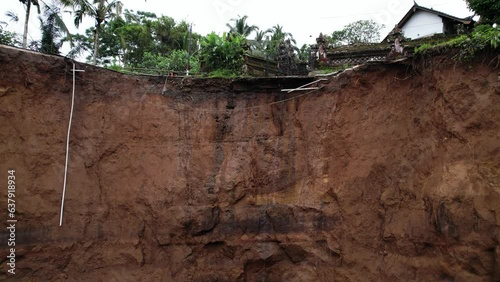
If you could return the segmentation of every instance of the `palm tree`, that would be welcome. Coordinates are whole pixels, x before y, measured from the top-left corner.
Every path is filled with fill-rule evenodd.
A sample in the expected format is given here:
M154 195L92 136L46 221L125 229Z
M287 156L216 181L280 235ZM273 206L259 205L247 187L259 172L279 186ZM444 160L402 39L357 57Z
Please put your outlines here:
M22 4L26 6L26 13L24 26L23 39L22 47L25 48L27 48L27 44L28 28L29 18L31 10L31 6L33 5L37 7L38 13L40 13L40 9L39 2L38 0L19 0Z
M283 40L289 39L292 41L290 42L296 43L295 39L293 39L293 35L291 33L283 31L283 26L280 26L278 23L277 25L272 27L271 31L272 35L271 37L271 41L276 42L285 41Z
M277 57L280 52L279 50L281 45L291 52L300 50L294 45L297 43L290 32L283 31L283 27L278 24L271 28L271 38L267 46L267 53L273 57Z
M255 55L264 57L265 51L266 50L269 43L269 33L271 32L271 28L266 30L260 30L256 32L256 36L253 40L249 40L249 42L251 46L252 53Z
M234 26L229 23L225 25L230 29L230 33L237 33L242 36L246 38L248 36L252 33L252 32L260 30L259 29L256 25L249 26L246 21L248 17L249 16L245 16L238 18L240 19L236 19L234 18L230 20L234 22Z
M52 3L48 4L42 1L44 5L44 9L43 18L39 16L41 27L42 33L42 37L40 43L40 52L44 53L55 54L59 54L59 49L64 41L68 40L72 45L72 38L71 34L69 30L62 19L61 9L58 2L52 1ZM58 43L54 42L58 39L62 39ZM62 38L64 33L67 37Z
M271 35L269 43L267 46L268 51L271 55L275 56L277 53L278 48L280 44L280 43L284 43L288 40L290 40L291 45L293 49L298 50L298 48L294 46L296 43L296 41L291 33L283 31L283 27L278 24L274 26L273 26L270 31Z
M269 29L266 29L268 30L261 30L256 32L256 35L254 40L257 42L265 42L263 41L268 40L268 36L267 35L273 30Z
M72 6L75 12L75 17L74 22L76 27L78 28L83 19L84 16L89 16L95 18L94 45L93 64L96 65L97 61L99 42L99 32L106 20L118 16L121 12L123 6L121 2L116 0L109 1L107 0L93 0L92 3L87 0L60 0L66 6Z

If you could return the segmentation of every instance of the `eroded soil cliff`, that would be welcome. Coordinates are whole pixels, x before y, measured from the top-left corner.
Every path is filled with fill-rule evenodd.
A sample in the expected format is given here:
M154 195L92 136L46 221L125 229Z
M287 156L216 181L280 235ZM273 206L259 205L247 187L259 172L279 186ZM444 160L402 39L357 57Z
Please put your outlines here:
M203 79L170 79L163 96L164 78L129 76L77 63L84 73L77 73L75 110L71 134L69 170L63 227L58 226L64 172L65 146L72 87L71 63L62 58L45 56L0 46L0 163L1 211L6 211L7 169L16 169L17 241L16 275L9 279L44 281L447 281L493 281L500 278L500 72L484 58L469 64L458 64L444 58L408 63L364 66L329 79L318 92L282 93L279 88L295 87L307 82L299 79L230 81ZM2 229L2 277L6 277L7 230Z

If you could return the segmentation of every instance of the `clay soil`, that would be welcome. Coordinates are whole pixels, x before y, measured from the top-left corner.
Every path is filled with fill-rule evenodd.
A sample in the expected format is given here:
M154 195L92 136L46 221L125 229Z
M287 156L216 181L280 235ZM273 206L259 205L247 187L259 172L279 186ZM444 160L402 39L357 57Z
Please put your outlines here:
M0 46L0 208L6 222L7 169L16 169L16 275L6 275L8 229L1 228L1 279L30 281L500 281L500 75L492 54L483 54L474 62L458 63L445 56L395 63L362 66L326 80L319 91L284 93L279 89L304 84L306 79L170 79L162 96L164 77L130 76L78 63L76 68L86 70L77 74L75 109L71 135L68 180L63 226L58 225L64 174L65 148L72 89L71 61Z

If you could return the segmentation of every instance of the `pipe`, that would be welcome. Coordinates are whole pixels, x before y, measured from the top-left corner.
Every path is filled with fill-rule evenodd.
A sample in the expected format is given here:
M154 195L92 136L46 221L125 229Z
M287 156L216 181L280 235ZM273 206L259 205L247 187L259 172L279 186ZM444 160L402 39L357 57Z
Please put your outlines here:
M66 151L65 166L64 175L63 190L62 194L61 203L60 217L59 226L62 226L64 207L65 196L66 192L67 176L68 166L69 154L69 150L70 134L72 122L74 108L75 92L75 73L78 71L84 72L84 70L76 70L75 68L75 64L73 61L73 83L72 98L70 114L68 129L66 147Z
M289 89L283 90L281 91L287 91L287 93L290 93L294 91L300 90L307 86L311 85L315 83L323 81L327 81L328 79L321 78L323 79L319 79L315 81L308 83L299 87L293 89Z

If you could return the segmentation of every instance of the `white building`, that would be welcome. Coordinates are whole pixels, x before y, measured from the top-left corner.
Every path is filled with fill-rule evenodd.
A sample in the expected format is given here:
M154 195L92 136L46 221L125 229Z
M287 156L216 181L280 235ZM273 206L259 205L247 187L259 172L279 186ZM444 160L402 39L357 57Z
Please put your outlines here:
M463 18L459 18L431 9L420 6L415 3L414 5L401 20L396 26L403 31L405 38L416 39L431 36L437 34L458 34L461 28L465 31L470 30L473 26L474 22L471 17ZM387 37L383 39L386 41Z

